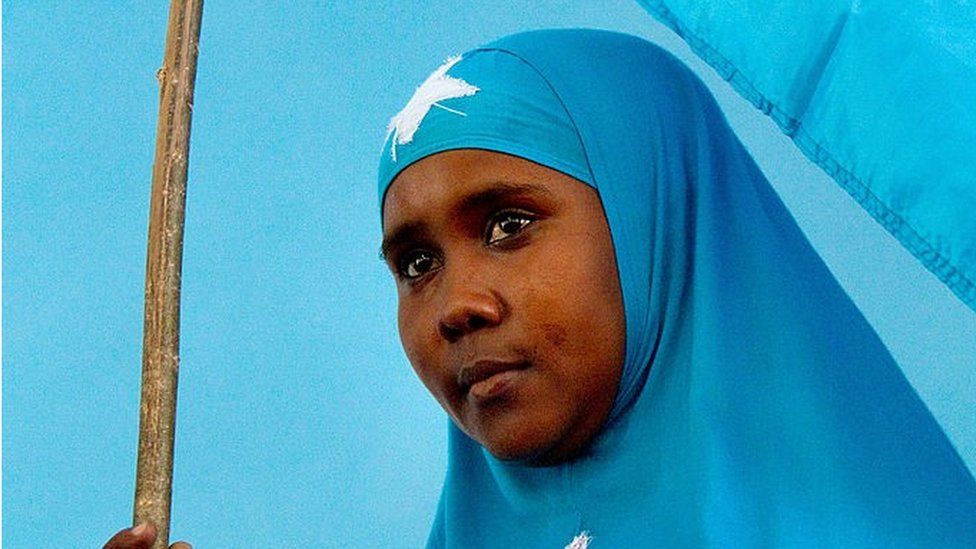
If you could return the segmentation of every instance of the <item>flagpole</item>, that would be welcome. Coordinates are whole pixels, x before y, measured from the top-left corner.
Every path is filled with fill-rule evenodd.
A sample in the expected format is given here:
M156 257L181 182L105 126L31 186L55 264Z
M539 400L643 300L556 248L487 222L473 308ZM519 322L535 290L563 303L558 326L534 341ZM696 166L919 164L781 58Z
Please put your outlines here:
M153 549L164 549L168 547L177 382L179 365L179 321L182 251L188 156L193 97L203 0L171 0L163 64L157 73L160 89L160 103L151 189L146 276L144 334L139 439L133 523L152 522L158 531Z

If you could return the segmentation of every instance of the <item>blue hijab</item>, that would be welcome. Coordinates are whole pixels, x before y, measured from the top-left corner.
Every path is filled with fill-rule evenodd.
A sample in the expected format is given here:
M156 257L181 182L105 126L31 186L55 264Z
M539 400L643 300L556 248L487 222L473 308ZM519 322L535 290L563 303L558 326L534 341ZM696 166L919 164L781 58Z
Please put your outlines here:
M451 424L448 468L429 547L565 547L573 541L594 548L731 546L976 547L976 481L870 326L836 282L725 121L712 97L692 73L666 52L638 38L604 31L554 30L517 34L451 59L428 79L392 123L379 169L380 200L397 174L413 162L446 149L479 148L516 155L571 175L599 192L614 242L626 318L626 363L610 419L584 456L563 464L543 468L498 460Z

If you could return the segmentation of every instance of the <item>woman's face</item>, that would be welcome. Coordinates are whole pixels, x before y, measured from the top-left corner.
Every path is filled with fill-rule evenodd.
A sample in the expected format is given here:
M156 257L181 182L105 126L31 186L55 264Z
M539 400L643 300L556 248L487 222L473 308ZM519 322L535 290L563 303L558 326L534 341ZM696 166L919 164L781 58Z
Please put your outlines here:
M568 176L517 157L480 150L458 150L436 154L415 163L399 174L385 196L383 253L396 278L399 298L399 332L407 355L418 376L459 427L498 458L526 460L543 466L577 456L601 429L614 402L624 360L625 334L623 307L612 241L599 198L595 190Z

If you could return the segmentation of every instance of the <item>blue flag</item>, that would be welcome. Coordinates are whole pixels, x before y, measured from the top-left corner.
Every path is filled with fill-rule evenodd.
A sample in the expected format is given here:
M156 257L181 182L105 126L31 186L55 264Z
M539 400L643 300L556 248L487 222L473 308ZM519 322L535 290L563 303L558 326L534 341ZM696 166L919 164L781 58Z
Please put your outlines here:
M976 57L976 4L965 0L889 2L860 2L856 0L821 0L810 2L770 2L766 0L638 0L644 8L675 31L747 99L772 118L810 159L818 164L965 303L976 311Z

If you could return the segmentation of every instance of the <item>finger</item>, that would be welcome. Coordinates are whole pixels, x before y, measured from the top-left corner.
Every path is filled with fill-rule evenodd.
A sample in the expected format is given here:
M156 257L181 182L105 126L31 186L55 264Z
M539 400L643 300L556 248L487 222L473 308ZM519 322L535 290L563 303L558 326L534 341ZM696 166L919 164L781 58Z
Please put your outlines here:
M181 542L177 542L170 546L170 549L192 549L192 547L188 542L180 541Z
M117 533L104 545L103 549L149 549L156 537L156 528L150 523L142 523L132 528L122 530Z

